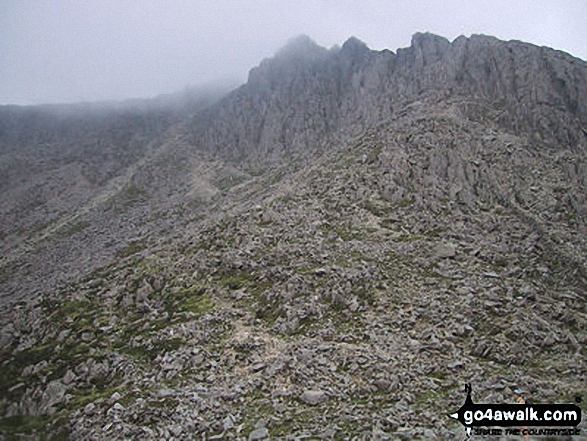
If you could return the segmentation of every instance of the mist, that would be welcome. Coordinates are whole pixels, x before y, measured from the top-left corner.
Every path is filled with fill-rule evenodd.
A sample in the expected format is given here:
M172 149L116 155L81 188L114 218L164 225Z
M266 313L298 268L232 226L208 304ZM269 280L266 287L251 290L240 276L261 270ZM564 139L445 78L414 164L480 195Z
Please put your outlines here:
M505 40L514 39L563 50L582 59L587 59L587 31L583 22L587 12L587 5L583 0L549 1L508 1L464 2L453 0L432 5L426 1L315 1L281 2L266 0L233 1L229 0L120 1L112 0L3 0L0 5L0 104L31 104L85 102L147 98L173 93L194 86L236 85L246 81L248 71L263 59L275 53L295 35L306 34L324 47L341 44L351 36L357 36L373 49L396 49L409 46L411 37L415 32L428 31L453 39L460 35L489 34Z

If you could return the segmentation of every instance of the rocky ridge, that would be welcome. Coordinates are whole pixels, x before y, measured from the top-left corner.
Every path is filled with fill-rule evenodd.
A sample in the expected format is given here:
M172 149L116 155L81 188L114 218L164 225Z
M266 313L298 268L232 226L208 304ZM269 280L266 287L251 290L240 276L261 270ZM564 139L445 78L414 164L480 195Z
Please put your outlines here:
M476 402L508 402L507 386L518 384L531 391L536 402L561 402L586 394L585 225L585 152L581 129L585 102L573 78L582 78L581 61L545 49L482 37L449 41L431 35L417 35L410 49L376 54L354 38L338 49L320 49L307 39L297 40L251 73L251 81L216 104L166 131L161 146L132 172L132 183L149 190L149 197L114 215L84 214L101 229L117 220L135 237L117 249L116 256L63 286L11 307L0 333L2 369L1 433L60 434L72 439L119 438L144 439L341 439L359 436L380 439L461 439L464 430L445 415L462 404L464 382L473 382ZM465 56L461 90L453 92L447 53L478 44L474 54L513 49L562 58L568 87L577 99L577 106L552 105L561 93L537 81L531 94L518 93L519 107L498 102L499 83L472 81L485 68ZM383 94L361 91L361 74L368 85L375 65L379 66ZM160 217L159 230L150 210L167 198L169 215ZM320 119L310 101L315 100L328 117ZM68 239L89 243L81 230ZM339 104L328 108L320 90ZM538 124L562 114L556 125ZM408 64L419 77L400 73ZM545 73L527 69L534 79ZM283 145L275 139L281 130Z
M357 136L366 128L396 115L398 109L421 98L442 100L457 97L463 98L463 112L467 118L485 118L487 112L494 112L498 124L508 131L529 133L585 151L586 144L584 128L586 118L587 83L585 62L556 51L519 42L505 42L486 36L459 37L451 43L444 38L430 34L415 34L409 48L396 51L373 51L357 39L351 38L340 48L325 50L306 37L295 40L273 59L266 60L250 72L249 81L215 106L198 115L192 123L193 142L212 152L239 159L277 158L308 154L308 145L317 148L331 142L330 136L342 138Z

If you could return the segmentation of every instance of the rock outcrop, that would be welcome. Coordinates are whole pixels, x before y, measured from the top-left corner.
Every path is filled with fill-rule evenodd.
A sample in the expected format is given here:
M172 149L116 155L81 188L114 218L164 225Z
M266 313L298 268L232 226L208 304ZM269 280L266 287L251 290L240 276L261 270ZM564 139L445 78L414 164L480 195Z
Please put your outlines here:
M293 41L273 59L266 60L252 70L247 83L193 121L192 130L194 143L228 158L274 160L320 148L331 137L356 135L366 128L392 117L407 103L424 99L460 99L462 116L478 121L489 116L500 126L516 133L528 133L584 151L587 145L587 138L583 129L587 119L587 71L585 62L554 50L519 42L506 42L485 36L460 37L451 43L444 38L430 34L415 34L410 48L397 50L397 55L389 51L372 51L356 38L350 39L341 47L325 51L305 36Z

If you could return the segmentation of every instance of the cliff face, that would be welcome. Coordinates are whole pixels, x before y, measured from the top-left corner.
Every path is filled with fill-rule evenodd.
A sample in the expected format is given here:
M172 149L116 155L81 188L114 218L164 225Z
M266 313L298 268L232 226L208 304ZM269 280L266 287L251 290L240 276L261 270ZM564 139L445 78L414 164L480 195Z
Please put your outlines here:
M415 34L410 47L395 54L389 51L373 51L353 37L340 48L325 50L306 37L293 41L273 59L266 60L250 72L248 83L227 97L217 106L195 120L192 127L194 143L232 158L276 158L318 148L326 139L337 134L353 135L377 123L393 117L399 107L416 100L459 98L462 102L460 108L464 116L474 120L489 115L500 126L518 133L530 132L549 140L564 143L584 151L587 138L582 128L587 120L587 63L563 53L518 42L506 42L484 36L460 37L451 43L444 38L429 34Z

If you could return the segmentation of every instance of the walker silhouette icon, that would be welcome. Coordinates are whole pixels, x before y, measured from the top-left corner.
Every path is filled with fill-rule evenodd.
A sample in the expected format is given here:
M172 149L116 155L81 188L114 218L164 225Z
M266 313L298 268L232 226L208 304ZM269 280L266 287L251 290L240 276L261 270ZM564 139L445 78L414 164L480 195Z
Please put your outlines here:
M458 420L466 429L467 437L471 436L473 427L499 427L506 428L506 433L520 432L520 430L536 434L567 433L563 430L534 431L532 427L576 427L581 421L581 409L574 404L520 403L513 404L499 403L484 403L478 404L474 403L471 396L472 390L471 383L466 383L465 388L467 395L465 402L458 411L449 415L449 417ZM502 429L492 429L489 433L498 432Z
M465 391L467 395L465 402L458 411L454 413L449 415L450 417L459 421L463 424L466 428L467 437L471 437L472 429L466 422L465 417L465 412L468 410L473 410L475 407L471 397L472 388L470 383L465 383Z

